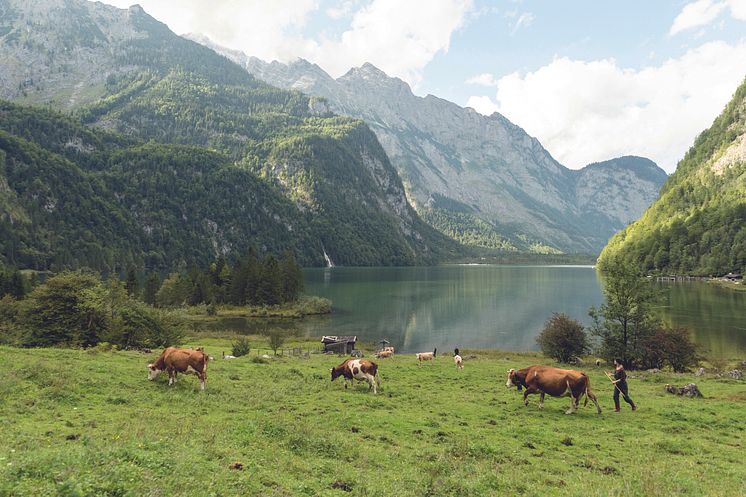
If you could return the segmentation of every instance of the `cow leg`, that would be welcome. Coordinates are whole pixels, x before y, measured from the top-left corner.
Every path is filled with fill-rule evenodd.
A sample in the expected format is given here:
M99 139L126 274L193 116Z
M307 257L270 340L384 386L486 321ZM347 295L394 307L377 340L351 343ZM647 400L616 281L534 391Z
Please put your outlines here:
M576 410L579 403L579 398L577 398L571 394L570 397L570 407L566 413L564 414L573 414Z
M169 386L171 386L176 381L175 376L175 372L170 370L168 371L169 377Z
M524 405L528 406L528 400L527 398L529 394L533 394L537 393L537 390L527 387L524 393Z
M544 402L545 392L542 391L540 394L540 399L539 408L542 409L544 408Z
M590 398L597 408L597 413L601 415L602 411L600 407L596 397L594 393L593 393L589 390L587 390L586 393L587 397Z
M369 391L372 387L374 395L375 394L377 394L377 388L376 384L375 377L369 374L368 373L367 378L369 385Z
M205 390L206 374L204 373L198 375L199 377L200 382L201 386L201 390L203 391Z

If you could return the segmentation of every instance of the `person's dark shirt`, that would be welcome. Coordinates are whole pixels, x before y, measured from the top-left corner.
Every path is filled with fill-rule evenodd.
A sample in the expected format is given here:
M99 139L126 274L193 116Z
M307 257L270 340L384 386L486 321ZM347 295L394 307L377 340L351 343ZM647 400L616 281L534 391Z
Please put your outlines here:
M614 373L614 379L617 380L622 380L619 382L625 382L627 376L625 371L624 368L619 368L621 369L616 369Z

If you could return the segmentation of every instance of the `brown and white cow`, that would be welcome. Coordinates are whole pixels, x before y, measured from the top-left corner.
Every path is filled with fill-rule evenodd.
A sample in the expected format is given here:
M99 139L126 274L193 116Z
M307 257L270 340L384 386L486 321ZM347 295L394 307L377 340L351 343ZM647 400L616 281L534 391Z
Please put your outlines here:
M584 372L562 369L540 365L534 365L520 370L510 369L508 373L507 387L517 386L518 391L525 387L524 404L528 405L528 395L539 393L540 397L539 409L543 409L544 397L546 393L554 397L570 396L570 407L565 414L571 414L575 412L583 395L587 395L585 402L586 406L589 398L593 401L597 408L598 414L602 412L596 397L591 390L590 379Z
M152 381L156 379L160 372L167 371L169 375L169 386L176 382L178 373L193 373L197 375L200 381L201 386L201 390L205 390L206 373L209 357L201 348L196 350L188 349L181 349L173 347L167 347L161 354L156 361L148 365L148 379Z
M347 381L353 382L353 378L362 381L367 381L374 394L377 394L377 387L380 386L380 380L377 374L377 364L366 359L349 358L339 365L331 369L331 381L334 381L337 377L342 376L345 378L345 390L348 386Z

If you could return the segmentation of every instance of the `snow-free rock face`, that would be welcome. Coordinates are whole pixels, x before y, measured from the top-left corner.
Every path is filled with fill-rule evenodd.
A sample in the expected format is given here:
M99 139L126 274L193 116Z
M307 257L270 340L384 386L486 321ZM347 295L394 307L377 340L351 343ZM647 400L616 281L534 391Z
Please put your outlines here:
M63 108L71 108L93 101L103 95L106 77L127 72L131 68L117 60L117 54L111 51L118 43L146 38L147 34L137 26L136 18L144 13L137 4L127 9L119 9L97 2L86 5L66 0L1 0L0 5L0 98L19 101L56 103Z
M391 77L367 62L335 80L316 65L302 59L291 63L267 62L216 46L203 38L197 39L243 66L257 78L278 87L296 90L328 99L331 111L363 119L374 131L404 183L409 201L426 221L447 234L464 242L507 249L598 253L612 234L639 216L656 197L666 177L664 172L648 159L623 158L592 166L580 172L570 170L556 161L536 139L498 113L488 116L431 95L418 98L404 81Z

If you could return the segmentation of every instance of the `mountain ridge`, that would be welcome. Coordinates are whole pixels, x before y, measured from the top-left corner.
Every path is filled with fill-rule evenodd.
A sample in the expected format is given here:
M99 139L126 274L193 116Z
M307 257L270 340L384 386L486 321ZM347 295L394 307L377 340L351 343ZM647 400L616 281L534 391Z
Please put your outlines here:
M599 198L604 205L581 202L588 194L577 196L580 186L577 179L584 176L561 165L543 148L538 140L500 114L485 116L434 95L415 96L406 82L390 77L370 63L351 69L339 78L333 78L317 65L301 58L286 64L275 61L268 63L234 50L225 50L201 36L201 42L234 60L257 78L279 87L292 89L324 98L334 112L362 119L373 129L400 175L407 191L407 198L424 219L436 228L452 237L459 231L467 234L454 236L463 242L470 237L488 239L494 247L512 250L531 250L536 247L552 252L599 252L612 234L639 216L656 195L665 178L665 173L651 162L643 160L636 170L625 171L627 186L622 193L631 192L633 199L615 211L608 199ZM467 214L437 207L439 198L454 204L469 206L472 212ZM613 185L607 185L608 191L617 190L622 185L620 177ZM478 234L467 226L484 225Z

